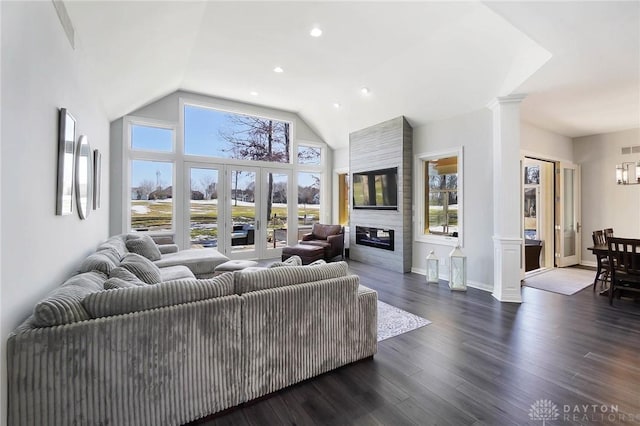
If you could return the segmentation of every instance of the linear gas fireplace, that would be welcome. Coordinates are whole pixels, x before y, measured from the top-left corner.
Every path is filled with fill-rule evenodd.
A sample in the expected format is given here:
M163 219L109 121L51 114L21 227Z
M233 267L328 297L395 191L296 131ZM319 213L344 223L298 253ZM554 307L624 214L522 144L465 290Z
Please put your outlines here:
M394 230L371 227L366 227L356 226L356 244L368 246L387 250L394 251Z

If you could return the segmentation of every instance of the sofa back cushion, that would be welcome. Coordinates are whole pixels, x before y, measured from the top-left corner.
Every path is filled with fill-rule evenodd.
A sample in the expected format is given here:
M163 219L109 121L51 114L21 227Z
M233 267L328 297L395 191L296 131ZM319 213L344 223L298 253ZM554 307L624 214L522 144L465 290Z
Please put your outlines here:
M250 292L303 283L323 280L346 276L348 273L348 266L346 262L337 262L313 266L296 266L269 268L262 270L252 272L238 271L234 271L235 292L240 295Z
M97 251L102 251L106 249L113 249L118 255L118 259L123 258L128 252L125 241L126 241L126 235L120 235L112 236L98 246Z
M94 271L84 273L71 277L42 300L35 305L33 315L33 322L36 327L46 327L72 323L79 321L90 319L90 316L84 308L81 301L88 295L104 291L103 284L107 277L101 272Z
M165 282L155 285L116 289L88 295L81 303L88 313L94 318L130 313L140 311L225 296L233 294L233 274L226 273L214 278L202 280L189 278Z
M152 262L148 259L136 253L128 253L121 261L120 266L130 272L141 280L148 284L155 284L161 282L161 276L160 269Z
M315 223L312 229L312 233L313 237L317 239L326 240L328 236L340 234L342 227L339 225L327 225Z
M86 258L85 258L80 267L80 271L81 273L94 271L95 270L103 273L109 275L112 269L116 268L120 262L117 252L112 248L108 248L91 254Z
M126 247L129 252L138 254L152 261L161 260L161 255L160 251L154 240L149 235L141 234L128 234L126 238Z

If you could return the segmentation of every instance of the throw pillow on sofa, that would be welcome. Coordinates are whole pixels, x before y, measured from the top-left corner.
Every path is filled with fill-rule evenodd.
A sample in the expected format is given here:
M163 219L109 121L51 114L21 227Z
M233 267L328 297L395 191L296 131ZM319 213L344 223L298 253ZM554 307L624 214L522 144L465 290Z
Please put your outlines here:
M127 251L138 254L152 261L161 260L161 254L159 248L153 240L149 235L143 235L129 234L127 236L126 243Z
M286 261L277 261L268 266L271 268L286 266L302 266L302 260L300 256L294 255L284 260Z
M131 281L124 280L120 278L112 277L105 281L103 286L105 290L117 289L124 288L133 288L138 287L142 285L149 285L138 280L141 284L141 285L135 283Z
M99 271L107 275L109 275L112 269L116 267L120 260L114 249L107 249L106 250L95 252L91 254L86 258L85 258L80 267L80 273L95 271L93 270ZM117 257L117 263L115 260Z
M208 299L234 294L234 278L232 273L226 273L214 278L200 280L190 278L164 282L156 285L132 288L126 288L108 291L104 291L100 294L93 294L85 297L82 303L87 312L94 318L123 314Z
M122 267L115 267L109 275L109 279L117 279L128 282L136 286L143 286L148 284L138 278L138 277L128 270Z
M135 253L128 253L121 261L120 266L133 274L141 280L148 284L155 284L161 282L161 276L160 269L148 259Z
M89 319L91 318L81 303L82 299L86 296L94 293L103 292L103 286L106 276L100 272L94 271L77 275L70 278L50 293L34 307L34 324L38 327L46 327L72 323Z

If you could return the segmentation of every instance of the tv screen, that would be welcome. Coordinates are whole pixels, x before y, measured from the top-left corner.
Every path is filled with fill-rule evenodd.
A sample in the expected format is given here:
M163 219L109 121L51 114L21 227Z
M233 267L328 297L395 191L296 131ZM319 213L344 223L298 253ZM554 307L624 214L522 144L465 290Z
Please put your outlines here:
M353 209L376 209L397 210L397 168L390 168L379 170L369 171L353 173L352 191L353 197Z

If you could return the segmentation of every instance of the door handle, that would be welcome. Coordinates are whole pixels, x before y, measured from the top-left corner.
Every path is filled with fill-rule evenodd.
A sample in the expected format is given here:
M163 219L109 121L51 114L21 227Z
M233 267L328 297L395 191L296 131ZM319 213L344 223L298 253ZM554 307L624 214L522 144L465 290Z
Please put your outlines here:
M577 222L577 227L576 225L577 232L580 232L581 226L580 222Z

